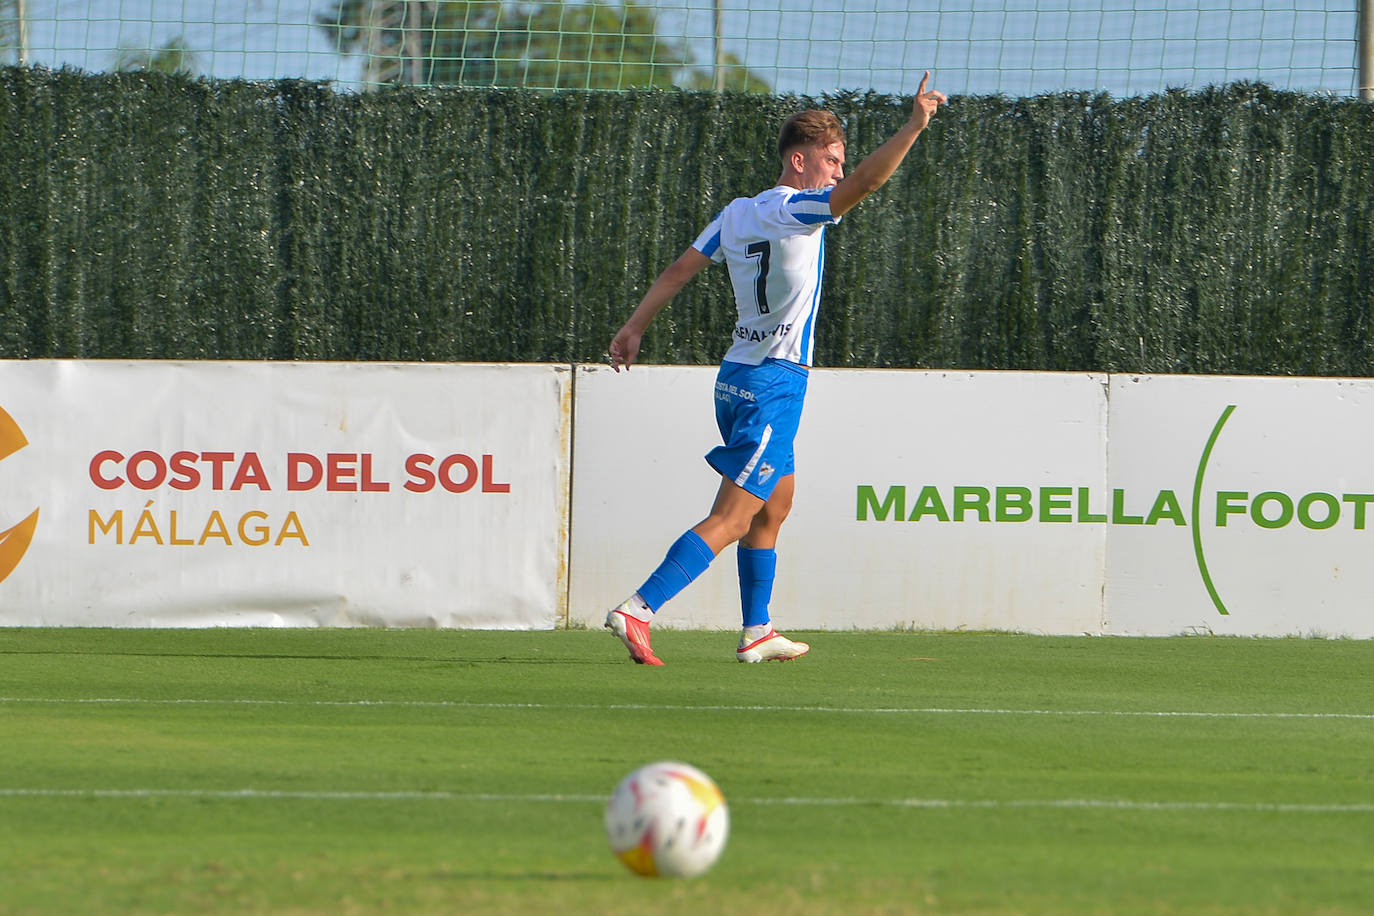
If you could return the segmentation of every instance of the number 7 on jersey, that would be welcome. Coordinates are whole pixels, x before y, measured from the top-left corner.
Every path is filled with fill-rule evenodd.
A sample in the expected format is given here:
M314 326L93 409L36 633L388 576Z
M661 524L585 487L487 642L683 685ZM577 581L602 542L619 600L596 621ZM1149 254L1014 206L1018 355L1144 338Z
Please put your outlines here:
M759 314L769 314L769 308L767 297L767 279L770 263L771 246L769 241L764 240L750 243L746 249L748 259L752 260L757 258L759 262L755 282L755 296Z

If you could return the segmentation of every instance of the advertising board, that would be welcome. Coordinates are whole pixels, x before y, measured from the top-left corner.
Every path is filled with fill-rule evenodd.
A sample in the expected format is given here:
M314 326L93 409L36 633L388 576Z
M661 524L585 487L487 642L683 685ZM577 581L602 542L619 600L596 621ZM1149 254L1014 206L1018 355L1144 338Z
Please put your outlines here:
M566 590L566 507L571 378L567 367L295 363L31 361L0 364L0 625L153 626L275 625L334 626L552 627L561 621Z
M779 566L772 607L779 627L864 628L961 628L1093 633L1101 631L1106 528L1040 522L1042 514L1059 515L1060 494L1045 509L1043 489L1068 479L1101 494L1106 480L1107 376L1028 373L813 370L798 443L796 499L778 547ZM714 368L637 366L629 374L582 366L578 376L570 616L589 625L639 586L674 538L705 516L720 480L701 457L720 440L711 415ZM702 578L671 603L656 626L738 627L739 603L733 548L727 548Z
M629 374L600 366L68 361L0 361L0 626L423 626L468 628L600 627L606 611L641 585L675 538L706 516L720 480L702 458L719 440L712 413L715 367L636 366ZM780 628L994 630L1060 634L1373 636L1374 564L1367 563L1374 501L1374 380L883 370L814 370L798 441L796 501L781 536L772 615ZM702 577L664 609L655 626L734 629L739 623L734 548L727 548Z

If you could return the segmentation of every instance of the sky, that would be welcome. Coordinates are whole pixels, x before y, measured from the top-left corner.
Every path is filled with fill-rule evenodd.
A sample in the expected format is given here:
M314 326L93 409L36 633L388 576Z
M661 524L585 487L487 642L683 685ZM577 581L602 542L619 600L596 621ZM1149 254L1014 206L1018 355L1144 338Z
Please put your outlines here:
M778 91L816 95L845 90L913 93L924 69L932 70L932 84L948 93L1026 96L1059 91L1106 91L1121 97L1255 79L1282 88L1349 96L1355 94L1356 0L643 0L657 8L659 35L685 43L702 62L712 57L713 1L722 6L722 44ZM337 54L314 19L333 5L331 0L27 0L28 63L99 71L111 68L120 48L158 48L179 36L190 48L196 71L214 77L261 79L300 77L333 81L346 88L359 88L362 70L358 57Z

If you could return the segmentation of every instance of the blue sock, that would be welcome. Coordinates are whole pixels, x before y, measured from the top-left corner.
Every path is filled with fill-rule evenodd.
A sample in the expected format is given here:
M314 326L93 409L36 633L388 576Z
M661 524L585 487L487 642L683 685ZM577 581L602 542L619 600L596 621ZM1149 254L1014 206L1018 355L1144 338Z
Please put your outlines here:
M766 625L770 621L769 606L776 571L777 555L773 549L754 549L741 546L736 549L741 600L743 627Z
M655 612L705 571L714 558L714 554L710 548L694 531L688 530L671 545L665 558L638 591L645 603Z

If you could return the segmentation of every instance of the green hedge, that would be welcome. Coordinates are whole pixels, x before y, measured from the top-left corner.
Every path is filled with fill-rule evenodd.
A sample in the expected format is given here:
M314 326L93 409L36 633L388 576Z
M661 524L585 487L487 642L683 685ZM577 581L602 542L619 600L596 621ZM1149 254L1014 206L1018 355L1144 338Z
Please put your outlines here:
M779 121L797 108L823 103L847 122L852 163L879 144L905 117L907 100L869 94L808 99L681 92L579 93L407 89L355 95L312 82L230 83L142 73L101 75L9 68L0 71L0 356L594 362L645 288L726 201L770 186L780 170L772 149ZM819 365L1338 375L1371 375L1374 184L1374 109L1358 102L1240 86L1123 100L1070 93L1032 98L958 97L940 114L896 177L828 234L827 277L816 356ZM649 333L644 361L714 363L725 347L734 316L723 269L690 285Z

